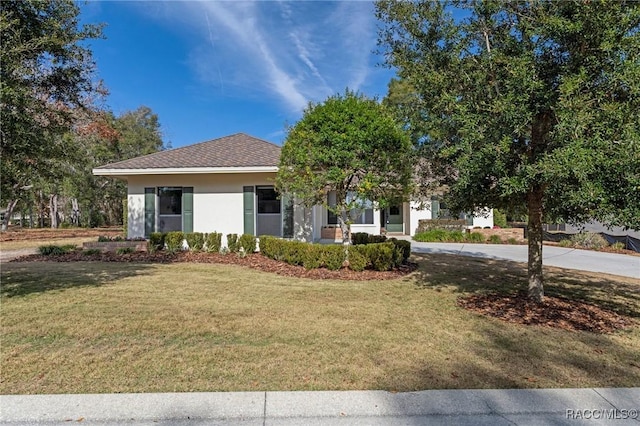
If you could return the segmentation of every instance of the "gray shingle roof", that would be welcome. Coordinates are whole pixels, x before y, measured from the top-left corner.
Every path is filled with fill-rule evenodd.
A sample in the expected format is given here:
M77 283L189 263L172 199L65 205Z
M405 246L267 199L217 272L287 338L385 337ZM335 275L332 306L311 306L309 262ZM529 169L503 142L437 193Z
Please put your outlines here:
M104 169L153 169L176 168L217 168L267 166L278 166L281 148L275 144L241 133L233 135L174 149L146 155L98 167L97 170Z

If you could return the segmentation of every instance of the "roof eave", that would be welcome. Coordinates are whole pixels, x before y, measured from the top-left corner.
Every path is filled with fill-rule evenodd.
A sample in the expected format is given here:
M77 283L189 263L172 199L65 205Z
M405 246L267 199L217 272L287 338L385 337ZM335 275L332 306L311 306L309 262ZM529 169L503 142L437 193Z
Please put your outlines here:
M251 166L247 167L196 167L174 168L144 168L128 169L98 168L92 170L92 173L97 176L120 176L143 175L167 175L190 174L208 174L241 173L274 173L278 171L278 166Z

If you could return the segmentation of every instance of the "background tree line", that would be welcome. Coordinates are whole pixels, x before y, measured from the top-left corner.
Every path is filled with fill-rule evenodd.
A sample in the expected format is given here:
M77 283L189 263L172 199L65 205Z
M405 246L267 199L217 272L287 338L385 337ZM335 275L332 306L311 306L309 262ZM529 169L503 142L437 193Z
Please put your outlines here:
M93 176L91 172L94 167L107 163L126 159L164 149L157 115L145 106L118 116L101 105L108 93L96 76L90 49L84 44L88 40L102 37L102 25L79 25L79 7L71 0L51 0L47 1L5 1L0 3L0 32L1 44L0 115L2 125L0 133L0 198L4 212L3 228L16 212L32 220L33 225L57 227L63 222L84 226L118 225L123 221L122 201L126 196L126 186L121 182Z

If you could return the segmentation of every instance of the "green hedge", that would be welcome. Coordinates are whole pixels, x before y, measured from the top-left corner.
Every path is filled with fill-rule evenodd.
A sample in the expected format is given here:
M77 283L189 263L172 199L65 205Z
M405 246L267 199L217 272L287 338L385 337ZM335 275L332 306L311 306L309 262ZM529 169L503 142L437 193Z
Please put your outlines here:
M452 231L441 229L434 229L427 231L418 233L412 238L416 241L423 242L463 242L467 241L472 242L481 242L485 240L482 234L476 232L471 234L460 231Z
M206 234L205 239L205 247L207 252L212 253L219 253L222 246L221 242L222 238L222 233L213 232L213 233Z
M301 265L308 269L312 269L324 267L331 270L337 270L343 267L348 256L347 266L354 271L361 271L368 268L383 271L391 270L398 267L404 263L410 254L410 242L397 240L379 243L363 244L346 247L339 245L327 245L313 244L297 241L285 240L271 236L259 236L260 251L264 256L293 265Z
M165 246L166 233L154 232L149 235L149 239L148 248L151 253L158 250L163 250Z
M198 232L185 233L185 238L190 251L198 252L203 250L205 241L205 234Z
M166 233L165 240L166 246L168 251L172 252L181 251L183 247L183 243L185 236L183 232L179 231L174 231Z

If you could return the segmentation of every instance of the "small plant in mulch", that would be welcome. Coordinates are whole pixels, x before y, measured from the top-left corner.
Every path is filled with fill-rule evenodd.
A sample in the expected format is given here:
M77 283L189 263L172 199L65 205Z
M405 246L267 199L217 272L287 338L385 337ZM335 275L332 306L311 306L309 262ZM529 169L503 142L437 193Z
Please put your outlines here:
M528 299L524 293L520 293L508 295L494 293L465 296L458 299L458 305L464 308L480 314L497 318L507 322L528 325L536 325L573 331L587 331L600 334L609 333L635 325L634 320L606 309L584 302L558 297L546 296L541 304L536 303Z

